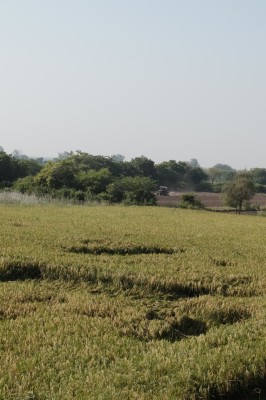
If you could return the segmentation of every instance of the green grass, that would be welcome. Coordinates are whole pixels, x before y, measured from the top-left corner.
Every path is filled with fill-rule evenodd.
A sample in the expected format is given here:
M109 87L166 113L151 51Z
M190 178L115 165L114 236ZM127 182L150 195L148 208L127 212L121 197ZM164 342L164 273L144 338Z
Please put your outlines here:
M265 291L266 229L265 218L152 207L96 207L41 205L0 205L1 228L0 273L0 399L67 399L178 399L182 400L211 399L264 399L266 364L266 308Z

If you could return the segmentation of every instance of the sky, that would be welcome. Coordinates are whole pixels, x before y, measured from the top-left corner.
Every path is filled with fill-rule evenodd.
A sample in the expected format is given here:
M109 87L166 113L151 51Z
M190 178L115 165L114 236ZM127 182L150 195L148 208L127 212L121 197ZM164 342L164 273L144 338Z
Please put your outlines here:
M196 158L201 166L210 167L218 163L228 164L237 169L266 168L266 0L60 0L0 0L0 144L9 155L15 148L28 156L56 157L61 152L79 150L95 155L123 154L127 160L143 155L158 163L169 160L184 161Z

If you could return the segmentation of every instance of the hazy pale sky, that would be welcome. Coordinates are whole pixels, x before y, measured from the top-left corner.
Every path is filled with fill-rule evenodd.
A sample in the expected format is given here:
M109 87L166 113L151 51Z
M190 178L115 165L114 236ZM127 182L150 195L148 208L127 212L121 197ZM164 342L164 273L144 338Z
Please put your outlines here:
M8 154L17 149L30 156L56 156L59 152L80 150L93 154L109 155L121 153L128 159L144 155L156 162L173 159L178 161L196 158L202 166L209 167L219 162L228 164L238 169L266 166L266 0L0 0L0 144Z

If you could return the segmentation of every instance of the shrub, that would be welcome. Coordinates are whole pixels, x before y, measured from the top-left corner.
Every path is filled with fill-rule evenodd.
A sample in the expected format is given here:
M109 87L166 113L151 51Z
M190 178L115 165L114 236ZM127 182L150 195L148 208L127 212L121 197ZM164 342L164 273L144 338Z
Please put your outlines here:
M153 205L157 202L153 191L155 187L155 182L149 178L145 177L125 177L112 182L107 188L107 192L109 196L109 200L114 203L119 202L123 202L129 205Z
M200 209L204 208L204 207L201 201L198 199L196 197L193 193L182 194L182 199L180 203L178 205L179 208L192 209Z
M14 182L13 187L15 190L20 192L21 193L27 193L29 194L34 193L34 188L35 190L34 183L34 177L32 176L26 176L28 177L20 178Z

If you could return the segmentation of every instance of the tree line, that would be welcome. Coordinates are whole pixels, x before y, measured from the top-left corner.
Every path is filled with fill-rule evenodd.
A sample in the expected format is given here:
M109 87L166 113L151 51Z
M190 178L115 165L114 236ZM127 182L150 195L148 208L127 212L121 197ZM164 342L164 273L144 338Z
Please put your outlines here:
M237 174L236 170L225 164L219 164L207 169L202 169L195 158L188 162L171 160L157 164L143 155L127 161L119 154L108 157L100 155L92 155L81 151L60 153L56 159L47 161L43 158L32 159L15 150L12 154L7 154L0 146L0 188L12 188L23 193L33 193L37 195L48 195L53 197L73 199L78 201L95 200L106 200L110 202L122 202L130 204L155 204L156 199L154 194L158 186L167 186L169 190L178 191L196 191L221 192L225 184L231 182ZM266 193L266 169L256 168L248 172L255 186L255 191Z

